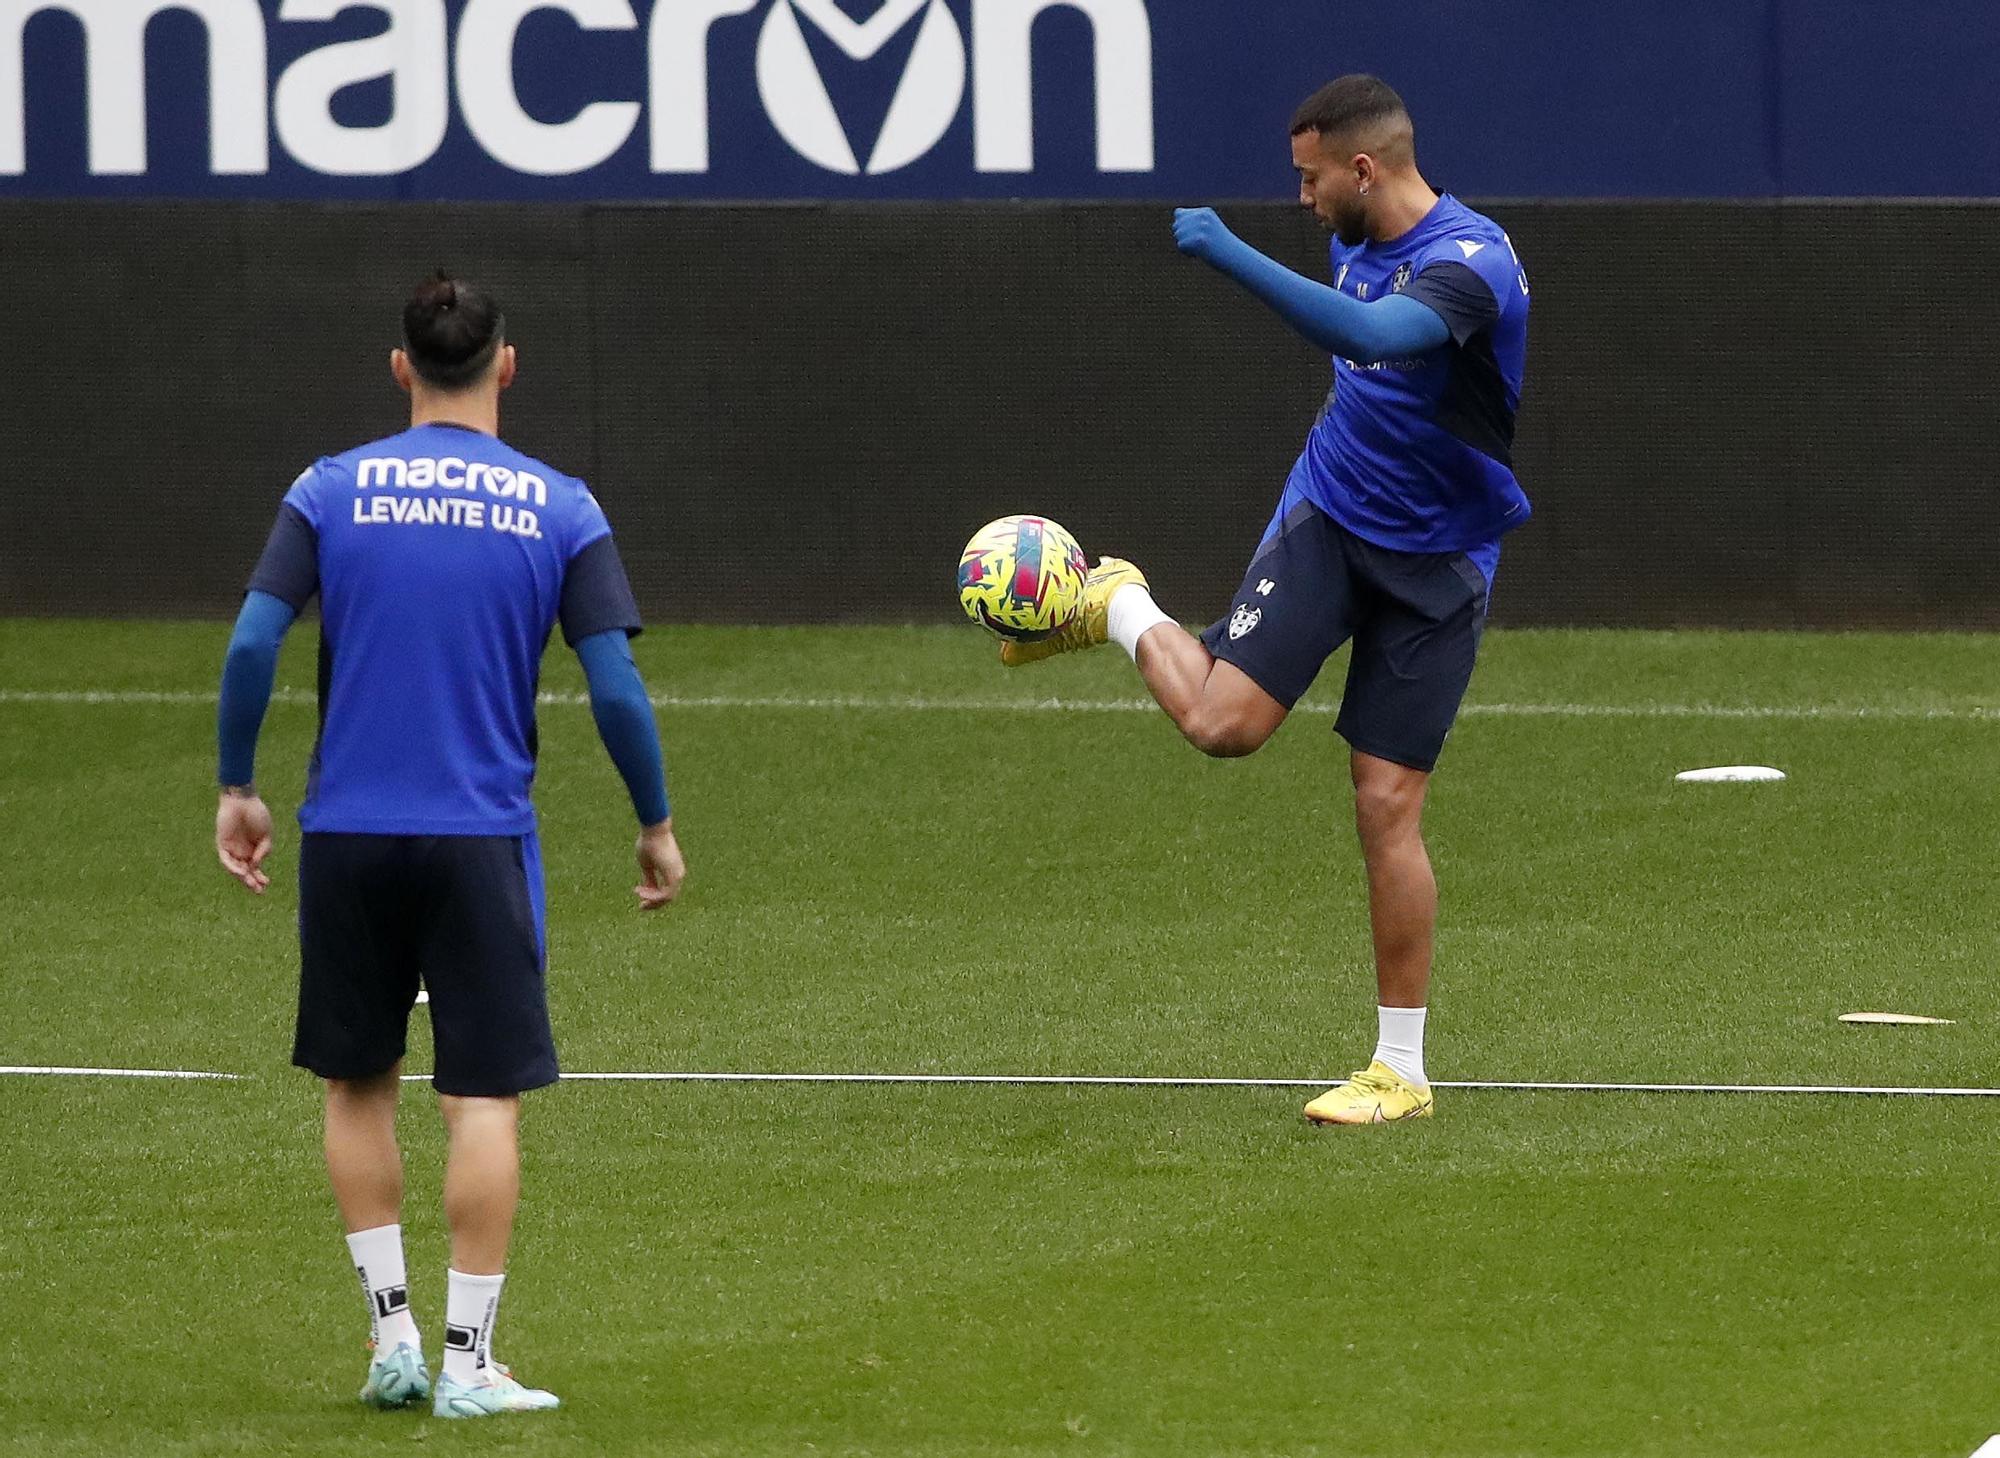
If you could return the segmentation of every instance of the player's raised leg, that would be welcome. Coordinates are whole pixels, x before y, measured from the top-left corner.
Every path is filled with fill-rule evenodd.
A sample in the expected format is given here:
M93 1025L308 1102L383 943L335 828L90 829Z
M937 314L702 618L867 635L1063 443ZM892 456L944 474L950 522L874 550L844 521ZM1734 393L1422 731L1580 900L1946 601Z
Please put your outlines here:
M1332 525L1323 512L1286 490L1227 612L1197 638L1166 618L1142 588L1119 587L1109 614L1112 637L1130 651L1150 691L1191 744L1212 757L1237 757L1253 753L1269 740L1313 683L1328 656L1346 640L1353 611L1348 576Z
M1076 623L1044 643L1004 646L1003 662L1013 665L1110 641L1125 647L1154 697L1192 745L1213 757L1238 757L1252 753L1268 741L1312 683L1326 659L1348 636L1352 610L1344 560L1325 514L1287 490L1256 551L1229 612L1198 637L1185 631L1156 605L1144 575L1122 559L1105 558L1091 575Z
M1286 719L1289 710L1236 665L1215 658L1202 641L1162 615L1134 636L1128 648L1147 687L1190 744L1213 758L1233 758L1247 755L1262 747Z
M1241 757L1263 746L1289 711L1240 669L1215 657L1199 638L1187 632L1156 605L1143 572L1122 558L1102 558L1087 580L1083 605L1071 623L1050 638L1031 643L1006 643L1002 649L1002 663L1016 666L1110 642L1118 643L1133 659L1149 691L1191 744L1212 757Z
M431 1394L430 1377L422 1359L420 1334L410 1309L400 1219L403 1185L401 1157L394 1130L399 1087L400 1061L382 1074L363 1078L326 1080L325 1152L331 1182L348 1235L347 1244L369 1305L372 1357L369 1373L359 1395L364 1404L386 1409L421 1401Z

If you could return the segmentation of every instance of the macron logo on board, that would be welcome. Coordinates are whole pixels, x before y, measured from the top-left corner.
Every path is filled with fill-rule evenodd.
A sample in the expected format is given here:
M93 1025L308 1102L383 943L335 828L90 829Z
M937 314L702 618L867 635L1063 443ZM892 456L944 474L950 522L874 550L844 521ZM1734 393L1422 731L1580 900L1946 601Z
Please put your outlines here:
M1153 45L1146 0L955 0L802 0L651 0L601 0L295 0L0 0L0 176L27 172L27 23L47 13L68 16L82 33L88 166L92 175L143 176L149 172L148 85L206 95L211 176L256 176L270 172L274 146L298 165L331 176L393 176L423 166L444 146L454 112L490 159L519 174L556 177L587 173L642 137L653 174L706 174L717 117L741 116L740 98L752 96L786 146L829 173L872 176L895 171L929 154L969 107L975 172L1027 173L1035 168L1032 31L1046 12L1071 11L1087 19L1087 32L1064 28L1068 43L1087 45L1094 93L1096 167L1103 174L1154 170ZM517 90L516 69L535 65L534 50L516 45L525 20L552 11L585 32L625 33L645 76L644 95L577 94L558 119L528 111ZM862 68L902 54L900 75L871 82L892 97L877 135L857 138L834 102L807 32ZM322 44L271 75L271 36L277 27L322 25L352 8L379 12L388 24L377 36ZM206 70L147 63L147 27L168 11L196 17L206 35ZM386 121L359 125L336 116L336 94L385 79L392 99ZM712 64L713 38L741 26L754 33L754 75Z
M971 70L976 169L983 172L1032 171L1031 69L1027 43L1035 17L1051 5L1025 0L973 0L970 66L966 36L944 0L887 0L864 22L856 23L835 0L774 0L763 21L756 54L757 85L764 108L781 135L798 153L831 172L854 174L864 170L811 52L800 21L808 23L850 60L868 62L897 36L914 25L915 38L887 115L867 157L867 175L898 170L930 152L960 113ZM1153 168L1151 36L1144 0L1072 0L1068 6L1090 15L1095 33L1099 171L1146 171ZM681 136L691 142L699 132L695 118L684 118Z

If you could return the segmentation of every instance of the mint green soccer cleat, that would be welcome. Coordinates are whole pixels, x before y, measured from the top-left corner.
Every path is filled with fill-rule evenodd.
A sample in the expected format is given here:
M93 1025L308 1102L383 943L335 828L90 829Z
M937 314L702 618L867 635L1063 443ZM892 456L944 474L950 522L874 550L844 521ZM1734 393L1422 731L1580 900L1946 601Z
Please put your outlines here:
M432 1384L421 1353L408 1343L401 1343L385 1356L376 1357L371 1363L367 1379L359 1394L360 1402L382 1410L389 1410L420 1403L431 1396Z
M485 1369L479 1380L463 1382L446 1373L441 1374L436 1385L433 1411L435 1416L447 1418L470 1418L552 1410L560 1406L559 1398L547 1391L528 1388L514 1379L506 1367L494 1364Z

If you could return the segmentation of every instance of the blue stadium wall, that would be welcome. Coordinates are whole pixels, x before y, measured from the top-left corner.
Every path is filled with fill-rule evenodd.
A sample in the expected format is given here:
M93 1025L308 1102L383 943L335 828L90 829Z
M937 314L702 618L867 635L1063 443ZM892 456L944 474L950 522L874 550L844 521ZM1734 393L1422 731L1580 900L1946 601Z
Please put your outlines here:
M398 426L385 364L401 292L440 262L490 282L506 303L525 367L506 417L516 443L590 479L612 514L648 611L678 621L932 620L950 615L949 568L967 531L1000 511L1038 509L1147 564L1173 612L1198 619L1222 607L1325 389L1326 362L1168 241L1169 204L1215 200L1250 239L1305 271L1324 268L1323 239L1290 209L1284 122L1301 95L1337 71L1376 69L1410 99L1427 172L1507 225L1536 289L1517 465L1538 510L1504 557L1495 615L1504 623L2000 627L1991 348L2000 316L2000 133L1986 117L2000 60L2000 8L1982 0L1694 0L1654 7L1449 1L1382 8L1287 0L395 0L0 0L0 297L15 363L0 397L0 612L226 613L285 485L310 458Z

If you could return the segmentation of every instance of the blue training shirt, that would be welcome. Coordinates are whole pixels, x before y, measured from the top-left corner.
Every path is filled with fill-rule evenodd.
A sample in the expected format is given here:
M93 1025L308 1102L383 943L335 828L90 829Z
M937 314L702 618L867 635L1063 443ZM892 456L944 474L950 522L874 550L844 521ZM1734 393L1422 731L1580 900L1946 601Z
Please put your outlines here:
M1491 220L1445 194L1413 229L1389 243L1332 244L1333 286L1363 301L1403 292L1437 310L1452 333L1449 343L1421 357L1365 365L1334 357L1332 388L1287 484L1287 493L1311 500L1351 533L1387 549L1414 552L1468 552L1491 581L1502 534L1528 520L1531 508L1512 471L1511 453L1524 365L1529 298L1527 280L1505 232Z
M638 615L605 515L584 484L467 426L428 424L317 462L294 482L250 585L301 607L316 589L322 601L319 689L321 725L299 820L304 831L403 835L526 835L536 828L530 793L536 754L535 704L542 651L559 617L570 643L615 628L638 632Z

